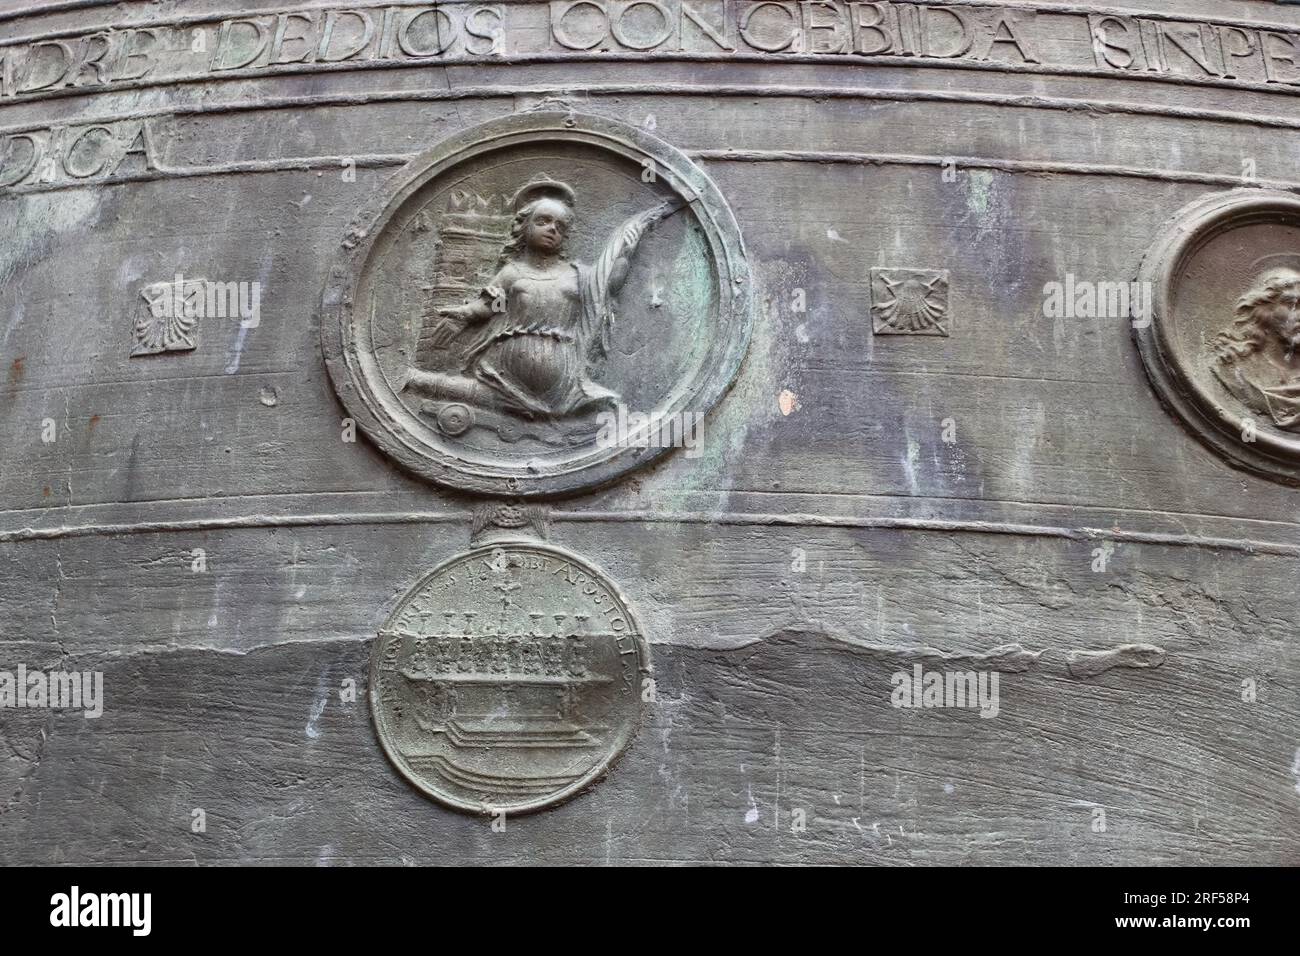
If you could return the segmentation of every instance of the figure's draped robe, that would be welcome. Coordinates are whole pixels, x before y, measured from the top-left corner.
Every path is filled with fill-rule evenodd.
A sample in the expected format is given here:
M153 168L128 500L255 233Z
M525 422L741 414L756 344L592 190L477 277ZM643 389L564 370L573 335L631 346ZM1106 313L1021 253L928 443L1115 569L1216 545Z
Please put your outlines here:
M491 389L509 409L531 416L556 417L578 412L598 404L616 402L618 394L591 380L586 373L590 363L609 354L614 320L615 275L621 262L630 258L647 226L664 215L664 207L655 207L628 220L616 230L593 265L570 263L576 272L577 292L576 308L562 307L557 315L521 316L509 300L514 293L513 263L507 263L481 295L489 303L504 293L509 301L505 312L493 316L466 352L462 371ZM522 281L538 281L525 276Z

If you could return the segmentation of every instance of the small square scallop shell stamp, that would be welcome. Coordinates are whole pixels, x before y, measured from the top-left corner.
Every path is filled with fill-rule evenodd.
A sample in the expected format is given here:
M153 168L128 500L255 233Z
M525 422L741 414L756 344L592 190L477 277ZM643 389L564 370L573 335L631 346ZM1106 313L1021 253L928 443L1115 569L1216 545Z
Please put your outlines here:
M1207 197L1182 209L1145 256L1139 279L1151 284L1153 307L1150 322L1134 321L1134 333L1146 370L1160 398L1200 440L1236 466L1291 484L1300 484L1300 197L1258 190L1241 190Z
M871 313L874 333L878 335L916 335L949 336L949 279L947 271L894 268L872 268L871 273Z

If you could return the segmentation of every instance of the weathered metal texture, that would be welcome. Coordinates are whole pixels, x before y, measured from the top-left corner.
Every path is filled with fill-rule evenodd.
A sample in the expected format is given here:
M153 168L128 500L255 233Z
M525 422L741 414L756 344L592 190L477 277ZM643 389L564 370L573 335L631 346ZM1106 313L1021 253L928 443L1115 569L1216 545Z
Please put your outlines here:
M0 435L1 671L102 671L103 713L0 708L0 857L6 862L493 862L1300 863L1300 736L1295 328L1300 8L1262 1L1167 0L1126 6L1049 2L848 3L649 2L384 4L217 0L166 3L29 0L0 11ZM430 572L475 544L570 557L646 639L635 736L603 780L584 763L570 799L523 816L471 787L461 813L425 796L386 760L366 692L380 632ZM565 337L556 317L614 313L611 359L566 366L537 413L550 423L578 410L577 392L705 413L696 447L643 450L570 481L496 486L425 467L409 436L435 427L454 460L468 418L496 429L465 455L504 456L527 415L475 361L438 356L455 339L442 324L510 223L429 222L446 254L399 256L383 280L396 314L373 343L383 376L455 373L475 399L451 410L384 398L400 425L376 443L331 354L332 290L367 239L354 226L477 132L572 118L576 129L615 129L699 182L688 196L636 176L637 154L522 160L469 209L506 217L504 202L544 174L552 206L520 219L525 239L566 221L577 275L618 272L606 295L546 258L504 292L505 334ZM917 669L998 676L996 708L898 706ZM722 372L700 388L672 373L676 331L705 316ZM508 684L510 639L568 637L512 622L474 665ZM1149 314L1103 314L1101 285L1151 282ZM725 323L717 306L728 255L744 265L747 300ZM519 578L523 615L590 614ZM512 379L541 395L558 358L541 363ZM445 612L474 612L484 595L413 621L412 642ZM221 283L236 308L185 310ZM463 214L439 180L432 213ZM504 778L547 776L517 754ZM601 245L608 227L631 222L636 235ZM526 733L515 697L501 711ZM709 245L705 204L722 225ZM504 505L492 492L540 495Z

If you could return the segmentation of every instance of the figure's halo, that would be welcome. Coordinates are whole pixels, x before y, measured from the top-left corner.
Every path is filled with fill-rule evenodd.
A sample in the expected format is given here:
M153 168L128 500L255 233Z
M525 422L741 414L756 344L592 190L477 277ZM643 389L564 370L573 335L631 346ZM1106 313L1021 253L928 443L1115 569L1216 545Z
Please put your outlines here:
M576 205L576 195L573 189L566 184L544 174L531 180L517 191L511 199L511 208L517 213L523 206L537 198L548 197L559 198L572 208Z
M1286 254L1276 254L1262 257L1256 260L1250 268L1258 275L1267 270L1278 268L1289 268L1300 273L1300 253L1288 253Z

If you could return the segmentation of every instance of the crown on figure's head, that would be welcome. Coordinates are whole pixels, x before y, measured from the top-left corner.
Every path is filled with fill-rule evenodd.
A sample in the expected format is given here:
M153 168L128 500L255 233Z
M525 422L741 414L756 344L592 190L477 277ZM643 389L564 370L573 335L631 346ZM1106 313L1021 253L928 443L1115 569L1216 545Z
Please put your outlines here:
M571 206L575 205L576 197L572 188L564 183L543 174L534 178L516 192L511 200L511 208L517 212L530 202L540 198L557 198Z

